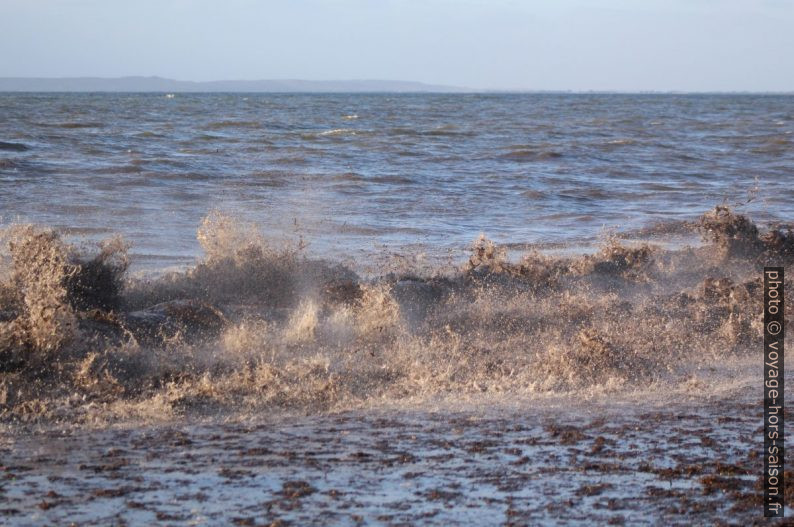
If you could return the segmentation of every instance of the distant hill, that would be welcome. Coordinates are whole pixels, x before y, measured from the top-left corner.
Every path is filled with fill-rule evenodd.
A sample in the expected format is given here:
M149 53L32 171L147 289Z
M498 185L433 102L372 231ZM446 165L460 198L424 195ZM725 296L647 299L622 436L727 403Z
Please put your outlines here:
M136 76L116 78L82 77L68 78L24 78L0 77L0 92L238 92L464 92L469 90L457 87L426 84L418 82L373 80L323 81L293 80L239 80L203 82L181 81L159 77L149 77Z

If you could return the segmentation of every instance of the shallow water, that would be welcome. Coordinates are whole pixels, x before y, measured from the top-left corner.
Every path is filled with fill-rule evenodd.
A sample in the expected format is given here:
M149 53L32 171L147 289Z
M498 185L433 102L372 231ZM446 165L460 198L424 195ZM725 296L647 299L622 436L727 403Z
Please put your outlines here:
M592 402L558 399L532 411L501 408L349 412L319 417L292 417L276 420L177 422L167 425L89 430L40 429L4 439L5 478L3 516L8 525L78 523L199 525L236 524L364 525L559 525L676 525L711 524L715 518L728 518L729 525L746 525L758 519L761 503L757 490L762 459L754 454L760 441L760 406L750 390L715 401L707 397L669 407L647 401Z

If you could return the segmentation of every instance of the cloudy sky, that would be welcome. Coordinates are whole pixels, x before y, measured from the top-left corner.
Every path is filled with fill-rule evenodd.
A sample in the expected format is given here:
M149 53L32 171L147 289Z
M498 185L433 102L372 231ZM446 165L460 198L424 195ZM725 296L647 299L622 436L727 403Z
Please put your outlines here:
M411 80L486 89L577 90L794 91L794 0L134 0L0 0L0 76L102 76L155 75L184 80L254 79L364 79Z

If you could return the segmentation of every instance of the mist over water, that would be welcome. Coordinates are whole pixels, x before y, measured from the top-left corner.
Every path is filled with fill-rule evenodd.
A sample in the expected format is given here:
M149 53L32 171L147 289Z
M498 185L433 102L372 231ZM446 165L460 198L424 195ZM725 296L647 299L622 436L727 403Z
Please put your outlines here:
M483 232L498 243L522 247L528 244L591 244L603 227L628 231L670 221L693 220L716 203L744 201L750 189L759 186L760 196L745 209L756 221L785 220L794 198L790 180L793 163L794 97L746 95L420 95L177 94L171 99L162 94L1 94L0 99L0 215L4 221L34 222L96 240L116 232L132 243L132 268L151 270L191 264L201 252L193 234L209 210L220 209L257 224L272 238L306 239L314 255L327 256L344 252L359 263L386 251L461 259L473 239Z

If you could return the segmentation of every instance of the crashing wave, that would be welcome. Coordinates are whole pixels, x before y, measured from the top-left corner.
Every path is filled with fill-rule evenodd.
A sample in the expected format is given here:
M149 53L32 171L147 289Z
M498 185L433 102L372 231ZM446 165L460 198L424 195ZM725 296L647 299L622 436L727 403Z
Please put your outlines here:
M116 237L91 250L66 243L55 231L26 224L4 229L0 263L0 415L5 420L45 418L75 420L149 414L155 409L159 416L243 408L318 412L386 400L395 401L483 393L526 394L606 388L618 389L636 381L663 383L686 379L693 363L753 353L762 329L760 268L771 262L789 267L794 259L792 233L787 227L762 231L751 220L722 206L704 214L698 225L704 237L704 246L670 250L646 244L627 245L612 237L594 254L561 257L532 251L516 261L508 259L507 250L482 237L474 243L469 260L459 270L392 273L364 278L345 266L307 256L301 246L274 246L255 227L220 213L210 213L197 231L205 255L191 268L148 279L128 277L128 245Z

